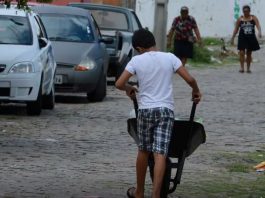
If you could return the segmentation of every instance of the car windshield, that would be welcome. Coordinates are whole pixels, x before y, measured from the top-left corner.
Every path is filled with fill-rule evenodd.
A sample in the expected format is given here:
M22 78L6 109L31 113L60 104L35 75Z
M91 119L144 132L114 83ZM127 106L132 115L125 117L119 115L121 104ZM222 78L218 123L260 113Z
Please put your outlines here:
M30 25L28 20L26 17L16 16L0 16L0 44L6 44L25 45L32 45L32 34Z
M124 30L128 30L129 26L128 25L128 21L126 15L120 12L116 12L107 10L100 10L92 9L94 10L90 10L92 14L97 22L100 28L105 29L109 29Z
M53 41L77 42L86 43L94 41L94 38L93 31L89 22L88 18L81 16L72 15L60 14L41 14L41 17L47 32L49 39Z

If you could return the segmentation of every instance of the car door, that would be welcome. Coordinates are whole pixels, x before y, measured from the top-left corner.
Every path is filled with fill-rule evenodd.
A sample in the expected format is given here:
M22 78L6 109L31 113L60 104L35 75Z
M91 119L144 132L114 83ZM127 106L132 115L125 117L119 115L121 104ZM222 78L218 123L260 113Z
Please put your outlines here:
M55 65L56 67L55 61L52 50L52 47L50 42L48 39L48 37L43 24L40 18L36 15L34 18L34 22L36 27L39 45L40 47L40 57L41 65L43 66L42 70L43 72L42 81L42 85L43 91L45 94L49 94L53 85L53 81L55 70Z
M99 45L100 52L102 56L104 69L104 74L107 74L108 67L109 61L109 56L107 52L106 45L105 43L100 40L102 40L102 36L99 28L95 20L91 14L91 19L95 29L95 34L98 41Z

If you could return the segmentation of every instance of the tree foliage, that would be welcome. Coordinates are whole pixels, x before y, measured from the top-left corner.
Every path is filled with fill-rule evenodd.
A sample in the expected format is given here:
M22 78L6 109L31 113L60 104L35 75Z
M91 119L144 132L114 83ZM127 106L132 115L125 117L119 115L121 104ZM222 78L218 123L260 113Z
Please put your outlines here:
M28 9L28 0L16 0L17 4L17 7L20 9ZM9 7L10 9L11 3L12 0L4 0L4 3L8 9ZM37 2L42 3L50 3L53 1L51 0L36 0Z

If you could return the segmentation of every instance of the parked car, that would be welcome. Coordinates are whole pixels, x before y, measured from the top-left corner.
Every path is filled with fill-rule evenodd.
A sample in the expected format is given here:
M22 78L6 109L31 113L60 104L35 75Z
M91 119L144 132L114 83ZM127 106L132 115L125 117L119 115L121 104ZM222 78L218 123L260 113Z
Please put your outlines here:
M45 29L39 16L31 11L26 11L13 8L5 8L3 5L0 9L0 102L27 103L27 113L30 115L40 115L42 108L49 109L54 109L54 76L56 68L56 64L53 53L50 41L48 39Z
M100 31L92 17L91 14L83 9L65 6L41 5L32 7L32 9L40 15L47 31L48 36L52 43L57 64L57 67L55 79L55 91L67 93L72 92L83 92L87 93L87 98L92 101L102 101L106 95L106 78L109 60L109 56L107 52L105 43L111 42L111 40L105 39L102 38Z
M102 32L103 37L107 38L109 37L114 39L113 43L107 45L108 52L110 56L110 63L108 72L108 76L115 76L117 79L123 71L126 65L135 54L136 53L133 48L131 42L132 36L134 31L143 28L135 12L131 9L120 7L108 5L95 4L87 3L70 3L69 6L80 7L89 10L92 14L100 28Z

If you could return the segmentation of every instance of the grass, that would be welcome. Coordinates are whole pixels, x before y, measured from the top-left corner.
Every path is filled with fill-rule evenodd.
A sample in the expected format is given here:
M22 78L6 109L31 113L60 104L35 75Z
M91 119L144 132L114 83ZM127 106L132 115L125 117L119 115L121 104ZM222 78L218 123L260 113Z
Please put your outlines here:
M184 198L251 198L265 198L265 173L258 173L252 167L265 160L265 145L261 149L254 152L243 153L229 152L216 153L213 159L213 161L217 162L218 167L214 167L215 172L206 172L202 175L194 175L194 180L187 182L182 182L177 189L177 195Z
M202 39L203 44L205 45L212 46L217 46L215 45L221 46L223 44L223 40L222 42L221 38L206 37Z
M217 67L216 66L230 65L233 64L238 63L238 55L228 50L226 54L223 52L222 48L225 44L226 48L228 48L227 44L220 38L216 38L206 37L202 39L202 45L200 46L196 43L194 46L194 55L192 59L188 59L188 63L194 67L203 68L211 66ZM169 48L167 51L172 52L174 50Z

